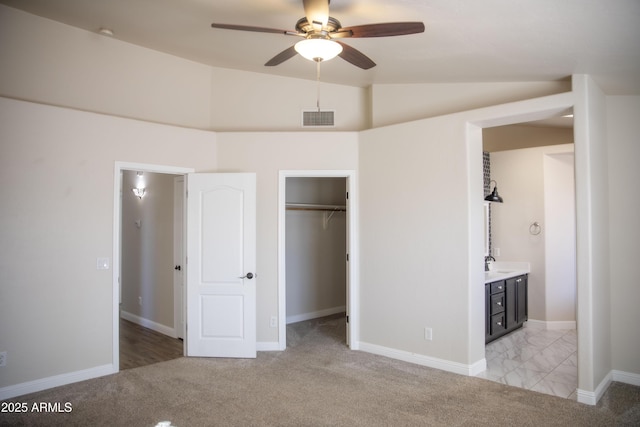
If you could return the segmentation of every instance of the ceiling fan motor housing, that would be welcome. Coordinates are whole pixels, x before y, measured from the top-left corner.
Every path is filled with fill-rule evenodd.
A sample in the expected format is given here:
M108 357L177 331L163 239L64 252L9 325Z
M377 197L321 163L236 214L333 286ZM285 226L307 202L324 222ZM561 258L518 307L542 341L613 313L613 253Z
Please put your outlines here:
M315 35L319 35L326 38L330 38L330 33L337 31L342 27L339 21L333 17L329 17L326 27L319 30L313 24L309 23L305 16L297 21L295 28L298 33L304 33L309 38Z

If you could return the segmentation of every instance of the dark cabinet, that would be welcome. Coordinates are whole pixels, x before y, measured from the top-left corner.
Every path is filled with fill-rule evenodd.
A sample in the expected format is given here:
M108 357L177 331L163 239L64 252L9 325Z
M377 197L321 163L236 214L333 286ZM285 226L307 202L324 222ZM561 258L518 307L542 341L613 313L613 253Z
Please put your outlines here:
M485 342L487 343L496 339L522 326L527 319L527 297L528 275L519 276L485 284L485 308L486 312L485 327Z

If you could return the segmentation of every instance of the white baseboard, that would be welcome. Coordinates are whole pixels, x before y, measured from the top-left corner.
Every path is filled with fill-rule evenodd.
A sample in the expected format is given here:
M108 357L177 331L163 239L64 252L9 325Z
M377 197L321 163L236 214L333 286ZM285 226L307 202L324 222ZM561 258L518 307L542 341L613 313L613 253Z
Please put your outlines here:
M126 320L130 321L146 328L148 328L173 338L177 338L177 335L175 329L158 323L150 320L130 313L125 311L120 311L120 317Z
M10 386L0 388L0 401L64 385L87 380L113 374L118 372L118 367L109 364L96 367L64 374L57 375Z
M605 377L596 388L593 392L579 389L579 387L576 391L577 397L577 402L585 404L595 406L609 386L612 380L612 376L611 372L605 376Z
M619 382L636 386L640 386L640 374L626 372L615 370L611 371L613 381Z
M468 365L418 354L363 342L359 342L359 350L395 359L445 371L467 376L474 376L486 369L486 360L483 359L471 365Z
M280 347L279 346L279 342L275 341L276 342L257 342L256 345L256 350L259 351L281 351Z
M525 323L525 327L536 328L550 330L576 330L576 321L545 321L530 319Z
M299 322L317 318L331 315L346 312L346 306L338 306L340 307L335 307L312 312L299 314L297 315L287 316L286 321L287 324Z
M594 392L577 389L577 400L578 402L590 405L596 405L613 380L614 381L624 383L636 386L640 386L640 374L631 373L617 370L612 370L605 377L596 388Z

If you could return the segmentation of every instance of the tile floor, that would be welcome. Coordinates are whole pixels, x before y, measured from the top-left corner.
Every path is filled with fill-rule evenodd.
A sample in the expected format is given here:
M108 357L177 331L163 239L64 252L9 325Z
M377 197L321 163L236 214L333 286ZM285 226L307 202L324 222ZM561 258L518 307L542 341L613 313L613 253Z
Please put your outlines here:
M477 376L494 381L543 393L576 400L577 376L577 339L575 330L547 330L526 326L486 345L485 349L487 365L487 370Z

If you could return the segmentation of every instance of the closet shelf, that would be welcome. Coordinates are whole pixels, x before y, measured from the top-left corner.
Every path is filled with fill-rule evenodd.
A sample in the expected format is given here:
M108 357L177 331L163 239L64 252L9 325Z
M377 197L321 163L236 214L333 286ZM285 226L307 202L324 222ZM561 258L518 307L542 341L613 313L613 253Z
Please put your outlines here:
M327 211L346 211L346 206L344 205L315 204L296 203L286 203L286 210L304 210Z

